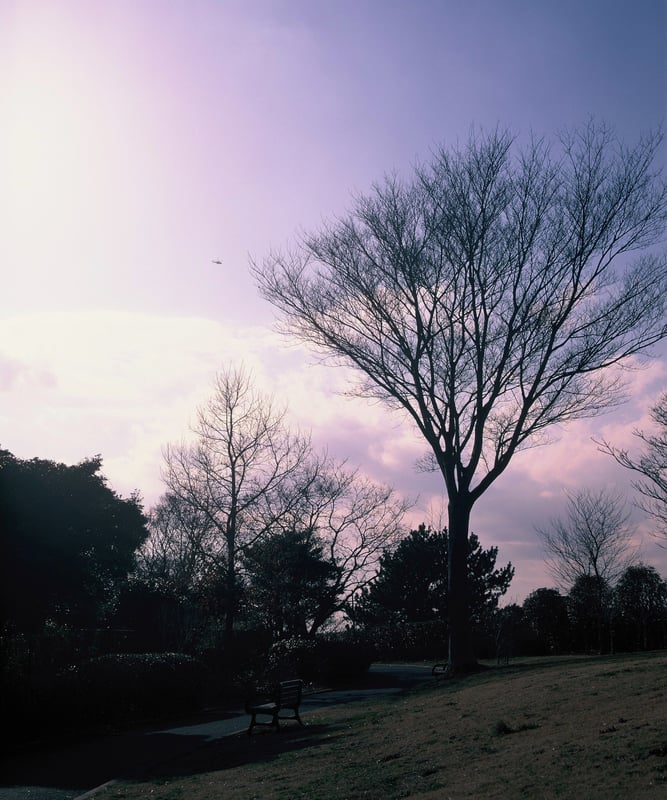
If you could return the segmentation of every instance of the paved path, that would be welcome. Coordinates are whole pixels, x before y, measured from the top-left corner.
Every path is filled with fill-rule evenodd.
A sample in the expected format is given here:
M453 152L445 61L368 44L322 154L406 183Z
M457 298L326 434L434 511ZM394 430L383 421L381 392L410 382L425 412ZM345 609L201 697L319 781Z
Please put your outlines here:
M212 711L172 726L162 726L61 746L51 746L0 760L0 800L73 800L84 797L89 791L115 778L128 778L139 773L148 766L183 755L211 742L246 730L249 718L241 708L228 711ZM366 699L376 695L400 691L430 678L430 666L377 664L371 667L366 685L360 688L321 692L304 697L301 708L304 715L319 708Z

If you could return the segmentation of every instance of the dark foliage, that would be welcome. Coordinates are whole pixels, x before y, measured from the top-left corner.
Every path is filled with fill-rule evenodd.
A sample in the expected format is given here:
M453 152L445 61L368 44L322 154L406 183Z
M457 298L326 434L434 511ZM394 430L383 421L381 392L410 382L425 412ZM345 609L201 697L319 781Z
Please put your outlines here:
M428 621L418 622L396 622L371 626L363 629L363 635L372 647L377 661L390 660L427 659L446 660L446 648L447 626L446 621L441 619L433 619Z
M306 681L317 682L325 681L334 683L364 674L370 666L375 656L375 650L365 638L348 633L306 638L293 638L277 641L271 647L267 664L267 675L274 680L281 680L293 677L299 677Z
M94 721L107 720L124 722L145 716L153 716L159 713L188 710L197 707L201 701L205 675L202 665L191 656L177 653L146 653L142 654L110 654L90 660L68 671L64 676L75 690L85 714L90 716Z
M353 605L349 607L348 614L355 624L365 627L401 623L412 623L447 619L448 585L448 535L446 530L436 532L422 525L400 542L394 551L386 551L381 558L379 572L369 586L363 589ZM470 624L477 628L487 625L498 605L498 600L508 589L515 570L511 563L496 569L497 547L484 549L475 534L471 534L469 541L468 566L470 602Z
M613 612L613 590L604 579L591 575L581 575L575 582L568 595L568 608L573 648L579 652L604 652L613 648L611 621Z
M103 460L98 456L71 467L42 459L20 460L7 451L0 450L0 530L2 538L2 558L0 562L0 625L23 631L36 631L48 620L74 627L95 627L111 611L118 592L134 565L135 551L147 536L144 517L138 497L122 498L109 488L100 472Z
M262 629L268 630L275 639L294 637L305 637L310 631L313 621L329 614L336 601L338 571L335 565L325 559L322 545L315 536L293 531L267 537L248 548L244 560L247 576L246 607L251 619Z
M663 580L653 567L639 564L627 568L615 588L614 624L616 635L616 648L624 650L648 650L667 646L667 582Z
M539 588L530 594L523 603L524 619L533 636L534 647L533 654L559 654L567 651L569 642L569 624L567 600L555 588Z

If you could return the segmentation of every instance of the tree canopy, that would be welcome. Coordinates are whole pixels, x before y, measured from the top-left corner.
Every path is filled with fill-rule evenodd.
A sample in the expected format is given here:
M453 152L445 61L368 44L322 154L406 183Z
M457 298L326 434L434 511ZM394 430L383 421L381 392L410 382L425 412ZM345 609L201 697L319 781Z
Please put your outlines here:
M0 530L2 534L2 557L0 561L0 609L2 622L23 630L35 629L48 620L75 626L92 626L112 607L118 591L134 564L134 553L147 536L146 523L138 496L123 499L107 486L105 478L100 474L102 460L99 455L72 466L41 459L20 460L7 450L0 450Z
M384 624L390 622L420 622L438 619L446 621L448 602L448 536L446 530L433 530L422 524L399 542L396 548L385 552L380 559L378 575L355 599L353 610L355 622L370 624ZM501 596L505 594L514 575L514 568L510 562L504 567L496 568L498 547L483 548L474 532L470 535L468 561L471 591L470 604L470 623L479 626L491 618Z

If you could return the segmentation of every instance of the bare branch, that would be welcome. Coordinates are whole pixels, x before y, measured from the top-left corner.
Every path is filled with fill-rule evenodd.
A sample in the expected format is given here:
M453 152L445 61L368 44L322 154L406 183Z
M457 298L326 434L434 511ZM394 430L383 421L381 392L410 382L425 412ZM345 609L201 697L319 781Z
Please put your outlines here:
M660 536L667 539L667 393L664 393L650 413L657 428L652 434L635 429L634 434L644 444L644 452L638 457L631 456L626 449L617 449L605 441L598 442L601 450L613 456L618 463L642 477L632 483L640 496L637 505L658 523Z

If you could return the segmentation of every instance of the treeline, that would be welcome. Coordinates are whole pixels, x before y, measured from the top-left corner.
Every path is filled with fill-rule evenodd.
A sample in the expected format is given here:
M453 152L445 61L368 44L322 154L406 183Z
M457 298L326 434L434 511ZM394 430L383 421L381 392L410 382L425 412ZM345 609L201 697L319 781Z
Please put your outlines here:
M522 605L512 604L499 608L499 600L507 591L514 573L513 565L496 568L497 548L483 549L472 533L468 561L471 614L469 625L477 657L506 659L514 656L647 650L667 647L667 584L653 567L639 563L628 566L613 587L606 579L590 575L579 575L566 595L554 588L540 588L531 593ZM348 608L348 617L356 630L372 640L380 657L419 658L446 657L446 653L436 650L446 642L447 597L447 531L432 531L422 526L404 539L396 549L383 555L378 574Z
M449 533L422 526L406 534L402 524L403 505L390 491L323 457L314 457L306 439L296 442L260 414L248 439L249 409L265 409L236 373L206 410L229 415L219 429L236 432L216 465L212 447L223 453L222 442L208 433L193 444L168 451L167 493L146 513L138 494L123 499L106 484L100 455L71 466L40 459L22 460L0 449L0 519L3 557L0 561L0 665L2 718L11 721L18 737L37 728L121 723L156 712L241 697L258 684L296 673L311 681L348 676L383 658L447 660ZM565 596L555 589L539 588L521 605L498 607L516 572L512 564L497 565L498 547L487 548L471 533L467 553L469 633L477 658L663 648L667 646L667 584L651 566L629 565L613 586L602 577L580 575ZM271 429L270 456L258 446L266 429ZM238 457L232 470L229 459L235 447Z
M515 654L530 655L551 653L558 654L572 652L580 653L634 651L667 648L667 583L652 566L637 564L627 567L614 587L597 576L579 576L566 596L552 588L540 588L527 597L522 606L511 605L502 609L500 622L513 644Z
M259 432L251 448L247 437L226 443L238 447L233 495L223 494L224 465L219 467L215 515L210 496L186 497L169 490L147 514L138 495L123 499L106 484L99 455L72 467L39 458L24 460L0 449L0 519L3 557L0 561L0 715L13 724L17 738L47 724L62 727L126 721L162 709L245 694L249 687L298 669L313 681L325 674L367 668L373 655L367 647L349 647L349 635L323 635L358 590L372 576L378 557L400 535L403 504L388 490L325 458L312 457L305 438L297 449L266 416L255 417ZM233 409L249 425L248 404ZM270 429L271 457L260 438ZM210 489L216 474L209 471L205 483ZM241 424L233 426L237 435L249 432Z

